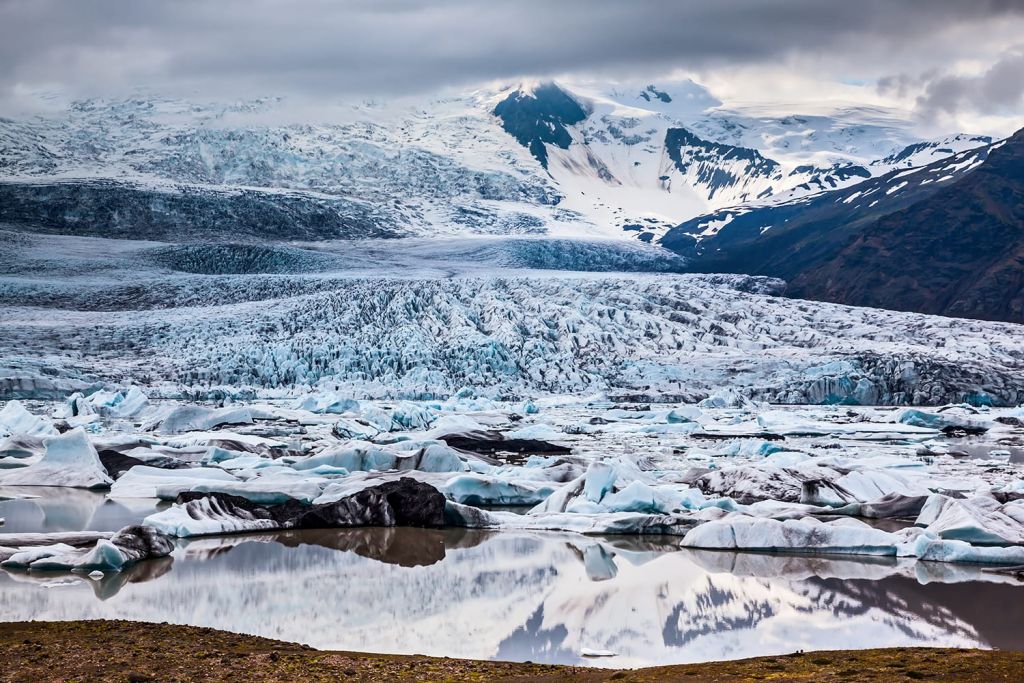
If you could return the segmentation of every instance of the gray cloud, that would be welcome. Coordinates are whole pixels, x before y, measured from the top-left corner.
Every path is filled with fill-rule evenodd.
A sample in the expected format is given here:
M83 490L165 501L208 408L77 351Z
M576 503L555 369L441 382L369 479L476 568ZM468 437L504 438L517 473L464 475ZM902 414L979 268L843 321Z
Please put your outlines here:
M1024 102L1024 49L1016 48L1009 51L984 72L974 75L961 75L951 74L926 76L922 78L923 90L916 103L918 112L925 120L932 120L942 113L952 115L965 111L997 114L1010 113L1019 113Z
M862 0L855 2L732 0L439 0L216 0L0 0L0 93L18 88L55 87L89 94L130 87L175 88L234 95L296 92L316 96L408 92L485 80L579 72L634 76L677 68L699 69L780 62L799 57L815 57L857 68L878 63L877 74L896 70L886 61L911 59L943 61L956 55L955 47L935 47L936 36L952 28L1024 19L1024 3L1018 0ZM954 86L936 83L936 107L956 97L939 92ZM994 85L987 101L999 102L1003 91Z

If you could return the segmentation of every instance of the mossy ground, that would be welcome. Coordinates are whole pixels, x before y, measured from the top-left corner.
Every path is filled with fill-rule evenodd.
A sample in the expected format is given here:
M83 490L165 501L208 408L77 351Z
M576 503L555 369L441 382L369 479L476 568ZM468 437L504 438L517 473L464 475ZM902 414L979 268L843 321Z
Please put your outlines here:
M686 681L694 683L746 681L945 681L986 682L1024 680L1024 653L917 648L805 653L734 661L619 671L589 668L324 651L313 650L305 646L202 628L120 621L81 621L73 622L37 622L0 624L0 681L114 681L140 683L147 681L239 681L250 683L269 681L580 681Z

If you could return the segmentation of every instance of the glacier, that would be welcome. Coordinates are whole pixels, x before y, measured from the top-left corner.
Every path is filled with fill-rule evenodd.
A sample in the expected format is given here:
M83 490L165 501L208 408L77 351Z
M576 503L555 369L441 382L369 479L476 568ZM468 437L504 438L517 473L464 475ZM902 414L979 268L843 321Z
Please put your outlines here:
M395 241L385 249L375 242L320 243L311 253L346 258L331 270L213 275L171 271L146 258L154 243L76 237L32 236L0 232L7 273L0 272L0 309L6 329L0 340L0 399L58 398L103 387L133 387L149 397L242 398L335 393L350 398L445 399L466 387L478 397L527 400L554 393L602 393L620 399L737 402L939 405L949 402L1015 406L1024 400L1020 379L1024 348L1018 326L804 302L778 297L779 282L747 276L537 270L536 262L505 260L516 244L491 240ZM642 259L646 270L657 248L581 242L584 247L623 261ZM134 420L127 406L97 406ZM576 268L571 249L563 252L563 268ZM549 248L542 239L517 243ZM31 273L18 264L34 263Z

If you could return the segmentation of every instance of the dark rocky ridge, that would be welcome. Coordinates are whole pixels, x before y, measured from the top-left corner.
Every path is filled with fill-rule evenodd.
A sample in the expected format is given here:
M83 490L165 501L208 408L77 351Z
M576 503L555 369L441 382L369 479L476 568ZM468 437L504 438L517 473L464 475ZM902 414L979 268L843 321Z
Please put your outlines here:
M961 162L966 155L985 154L984 150L976 150L933 164L919 172L921 181L931 177L933 182L905 186L898 191L888 192L902 183L899 170L843 189L795 201L758 207L739 214L737 208L728 208L682 223L664 236L661 245L691 259L690 267L693 272L744 273L777 277L788 281L830 256L873 221L928 197L941 187L934 181L941 169ZM732 218L718 233L699 242L694 238L708 223L721 221ZM871 199L857 201L866 195Z
M785 204L760 207L735 216L716 234L699 241L695 237L707 225L737 212L729 208L682 224L667 234L660 244L690 258L692 271L742 273L787 279L786 296L855 305L951 316L1024 323L1024 130L999 145L967 151L910 173L902 169L839 191Z
M0 221L12 227L42 233L166 241L309 240L398 237L402 234L379 209L361 201L298 191L263 191L251 189L219 189L188 185L173 185L165 188L111 180L75 180L44 182L0 182Z
M793 296L935 314L1024 323L1024 129L993 151L981 166L954 182L943 186L919 202L878 219L825 260L796 275L786 293Z
M695 165L698 180L710 188L709 198L713 198L718 188L735 186L740 179L736 175L720 168L723 162L739 162L743 164L742 173L743 178L763 177L768 178L781 178L778 163L761 155L757 150L712 142L703 139L684 128L669 128L666 132L664 144L666 152L680 173L686 174ZM684 159L681 150L685 148L689 151Z

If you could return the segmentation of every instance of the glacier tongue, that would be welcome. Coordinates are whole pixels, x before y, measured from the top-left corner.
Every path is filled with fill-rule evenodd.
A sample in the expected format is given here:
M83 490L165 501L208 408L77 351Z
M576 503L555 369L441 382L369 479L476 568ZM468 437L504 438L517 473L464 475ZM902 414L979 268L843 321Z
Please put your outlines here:
M678 399L740 406L749 399L781 403L935 404L961 402L1012 406L1024 400L1018 369L1024 354L1022 336L1010 325L809 303L771 296L780 283L750 276L537 272L535 256L562 253L565 267L581 266L570 259L614 252L617 264L647 257L627 251L545 250L545 241L496 248L493 242L416 243L323 245L320 253L334 250L364 262L364 267L289 274L194 275L167 271L145 260L151 245L76 238L35 239L13 250L12 259L41 259L52 281L22 277L0 280L0 307L6 333L0 337L0 398L43 398L105 382L137 386L132 413L142 411L142 398L185 395L218 399L315 388L324 398L313 399L319 412L345 411L354 408L330 396L444 398L467 386L482 396L528 398L547 393L605 392L614 397L651 400ZM167 415L167 428L200 420L247 422L245 414ZM504 261L513 247L529 257L518 269ZM387 420L422 420L425 416L397 414ZM367 268L390 270L389 278L370 274ZM125 270L134 276L130 287L121 282Z

